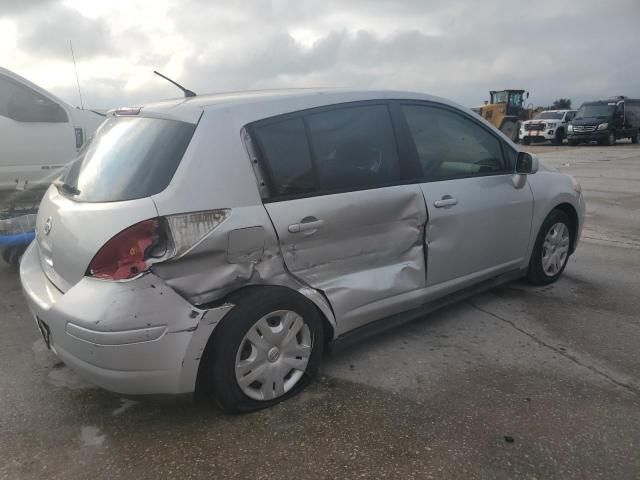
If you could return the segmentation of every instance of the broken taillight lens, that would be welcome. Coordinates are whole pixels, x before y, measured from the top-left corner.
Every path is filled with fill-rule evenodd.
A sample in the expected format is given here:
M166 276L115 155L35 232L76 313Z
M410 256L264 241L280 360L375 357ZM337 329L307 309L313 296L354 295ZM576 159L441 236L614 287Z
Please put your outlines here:
M89 274L97 278L113 280L122 280L134 277L147 269L150 265L147 261L149 257L148 253L160 240L158 219L151 219L136 224L124 230L108 241L98 252L93 259L89 267Z
M91 262L87 274L92 277L110 280L124 280L132 278L149 269L153 264L181 257L197 245L229 216L231 210L225 209L210 211L173 215L143 221L124 230L111 239L100 249Z

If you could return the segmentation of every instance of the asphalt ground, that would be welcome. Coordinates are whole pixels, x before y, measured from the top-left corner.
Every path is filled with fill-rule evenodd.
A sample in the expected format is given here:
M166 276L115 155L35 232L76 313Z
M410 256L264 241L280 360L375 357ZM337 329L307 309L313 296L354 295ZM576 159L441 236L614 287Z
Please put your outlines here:
M615 147L530 146L545 163L580 179L587 201L587 222L579 248L570 261L563 277L554 285L536 288L519 281L490 291L325 357L320 378L299 396L270 409L248 415L230 416L201 403L166 397L126 398L100 390L82 381L44 347L24 301L16 272L2 265L0 271L0 479L122 479L195 478L310 479L321 478L638 479L640 473L640 147L621 144Z

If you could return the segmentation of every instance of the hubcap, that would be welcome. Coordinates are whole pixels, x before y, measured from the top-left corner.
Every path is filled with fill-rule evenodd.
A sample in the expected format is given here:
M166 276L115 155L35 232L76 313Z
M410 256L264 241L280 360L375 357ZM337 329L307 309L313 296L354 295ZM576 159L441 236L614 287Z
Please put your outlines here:
M568 255L570 242L570 235L566 224L559 222L550 227L543 244L542 261L543 270L546 276L551 277L557 275L564 265Z
M280 310L268 314L259 319L249 330L244 337L236 354L235 373L238 385L245 395L256 400L270 400L280 397L293 388L305 372L312 349L312 337L310 328L298 313L287 310Z

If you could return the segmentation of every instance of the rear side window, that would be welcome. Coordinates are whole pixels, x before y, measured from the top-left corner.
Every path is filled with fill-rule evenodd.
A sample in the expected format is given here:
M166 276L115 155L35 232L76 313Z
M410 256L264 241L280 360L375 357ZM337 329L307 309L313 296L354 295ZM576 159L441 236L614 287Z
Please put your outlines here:
M165 189L171 180L194 133L196 125L172 120L138 117L110 117L102 124L86 151L67 170L62 179L66 186L65 191L71 193L76 200L90 202L104 202L128 200L145 197L156 194Z
M68 123L68 116L64 109L58 104L48 98L25 86L1 75L0 76L0 115L7 117L19 122L32 123Z
M385 105L365 105L334 108L318 112L311 111L281 120L258 122L251 129L260 147L270 181L272 198L291 195L318 194L379 187L397 182L401 179L401 173L398 152L388 109Z
M373 187L397 182L401 178L398 154L388 109L383 105L340 108L308 116L309 133L313 152L317 167L321 188L328 191L355 188Z
M428 180L455 178L499 173L507 171L504 163L500 141L484 128L461 115L442 108L428 106L404 105L402 108L412 134L422 168L424 177Z
M254 130L264 154L268 160L269 169L273 187L272 195L279 196L311 193L316 190L316 183L303 119L299 117L259 126Z

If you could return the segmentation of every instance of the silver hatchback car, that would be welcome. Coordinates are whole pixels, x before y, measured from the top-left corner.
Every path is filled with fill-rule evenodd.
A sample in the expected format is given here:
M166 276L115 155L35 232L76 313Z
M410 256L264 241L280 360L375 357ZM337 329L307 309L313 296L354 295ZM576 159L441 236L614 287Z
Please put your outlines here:
M85 154L48 190L38 212L36 239L22 258L20 276L28 302L47 345L72 369L103 388L124 394L181 393L200 391L229 411L249 411L274 404L299 392L313 378L326 345L365 332L419 317L435 307L505 281L525 276L536 285L556 281L577 245L583 224L585 205L579 184L571 177L544 167L475 113L446 100L422 94L391 91L297 90L240 93L192 97L113 111L108 117Z

